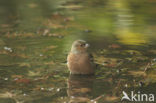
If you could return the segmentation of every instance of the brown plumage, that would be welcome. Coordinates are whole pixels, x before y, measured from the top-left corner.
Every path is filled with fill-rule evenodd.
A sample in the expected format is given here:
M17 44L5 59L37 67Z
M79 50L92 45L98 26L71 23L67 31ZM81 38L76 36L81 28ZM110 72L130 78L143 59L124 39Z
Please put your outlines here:
M92 63L90 59L89 54L87 51L87 50L89 46L90 45L85 42L87 41L81 40L77 40L73 42L71 50L69 54L68 53L67 61L67 65L69 69L71 74L94 74L94 69Z

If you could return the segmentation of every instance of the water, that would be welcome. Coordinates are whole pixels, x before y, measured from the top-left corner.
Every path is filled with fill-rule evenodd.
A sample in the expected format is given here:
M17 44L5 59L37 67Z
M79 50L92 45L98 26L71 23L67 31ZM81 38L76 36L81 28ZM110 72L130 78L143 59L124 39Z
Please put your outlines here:
M151 94L156 94L155 90L156 82L155 70L156 64L155 60L156 52L156 47L155 43L156 39L155 32L156 22L156 15L155 8L156 2L153 0L146 1L126 0L128 1L120 0L116 1L110 0L79 0L75 1L71 0L33 0L29 1L25 0L21 1L20 0L8 1L1 0L0 3L0 89L0 103L63 103L88 102L109 103L120 102L122 95L122 91L126 91L129 95L131 91ZM66 66L66 58L71 46L71 42L78 39L85 39L91 46L89 51L93 54L95 63L97 64L95 76L77 76L69 75L69 72Z

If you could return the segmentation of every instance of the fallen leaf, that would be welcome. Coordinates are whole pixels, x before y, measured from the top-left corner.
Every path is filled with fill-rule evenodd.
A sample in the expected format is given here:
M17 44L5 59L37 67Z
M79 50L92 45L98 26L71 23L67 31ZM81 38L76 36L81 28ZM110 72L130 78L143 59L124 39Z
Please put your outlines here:
M23 78L23 75L13 75L10 77L15 78Z
M116 48L121 48L121 46L117 44L113 44L109 45L109 48L118 49Z
M128 74L131 75L135 76L136 77L145 76L146 75L144 71L128 71Z
M10 92L6 92L4 93L0 93L0 97L3 98L11 98L16 95Z
M32 66L28 63L27 63L23 62L25 63L20 63L19 66L22 67L30 67Z
M15 82L17 83L21 83L28 84L32 81L29 79L23 78L25 79L16 79Z
M108 102L115 101L120 98L116 97L117 96L107 96L103 99L106 101L110 101Z

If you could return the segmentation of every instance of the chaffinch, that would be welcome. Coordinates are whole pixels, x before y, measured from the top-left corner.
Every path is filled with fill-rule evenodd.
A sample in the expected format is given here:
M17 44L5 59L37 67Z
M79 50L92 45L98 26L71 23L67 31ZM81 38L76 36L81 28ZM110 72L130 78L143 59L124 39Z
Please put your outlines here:
M71 50L67 57L67 65L69 69L71 74L94 74L94 70L92 62L89 54L87 50L89 46L89 44L87 44L87 42L83 40L78 40L74 41L72 45Z

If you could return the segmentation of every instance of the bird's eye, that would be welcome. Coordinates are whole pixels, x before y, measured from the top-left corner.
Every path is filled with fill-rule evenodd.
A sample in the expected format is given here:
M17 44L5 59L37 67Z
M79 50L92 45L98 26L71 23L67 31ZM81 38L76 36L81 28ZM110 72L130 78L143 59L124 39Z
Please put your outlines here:
M86 45L84 44L80 44L81 47L84 47Z

